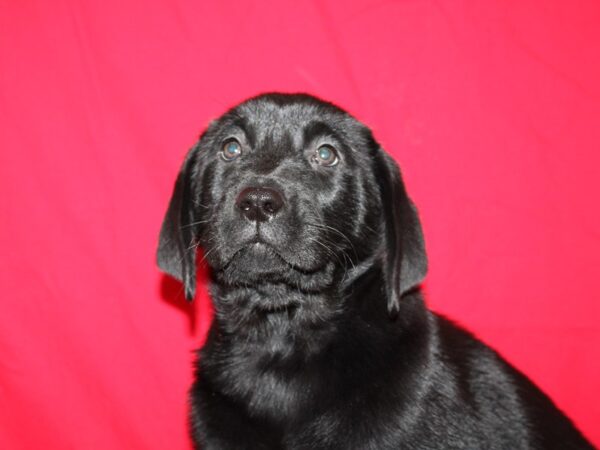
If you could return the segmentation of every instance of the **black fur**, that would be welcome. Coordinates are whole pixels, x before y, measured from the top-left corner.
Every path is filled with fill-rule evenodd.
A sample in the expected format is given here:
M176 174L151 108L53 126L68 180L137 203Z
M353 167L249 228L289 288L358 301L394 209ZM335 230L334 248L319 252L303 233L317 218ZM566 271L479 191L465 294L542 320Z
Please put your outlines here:
M428 265L418 215L406 193L397 165L376 143L369 129L338 107L307 95L267 94L245 101L211 124L188 155L181 170L161 232L158 256L159 267L184 283L186 295L191 301L195 293L196 247L200 247L211 270L211 292L216 314L205 346L201 349L195 382L191 392L191 424L196 448L211 449L583 449L592 448L564 415L530 381L474 337L426 308L419 289ZM327 150L338 152L338 163L328 167L323 161L332 155ZM223 146L234 145L224 154ZM325 147L320 159L316 152Z

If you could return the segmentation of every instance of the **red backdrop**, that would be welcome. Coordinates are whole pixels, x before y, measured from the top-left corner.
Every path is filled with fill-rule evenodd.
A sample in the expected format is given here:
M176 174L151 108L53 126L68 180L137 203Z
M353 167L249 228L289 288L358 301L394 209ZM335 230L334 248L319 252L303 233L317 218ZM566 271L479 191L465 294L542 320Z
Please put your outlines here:
M185 305L178 284L160 275L154 262L158 231L182 157L208 122L241 99L265 91L306 91L341 104L373 128L378 137L401 164L409 190L421 212L431 264L425 288L429 305L467 326L537 382L596 444L600 444L600 275L600 169L600 3L593 1L465 1L460 0L261 2L13 0L0 0L0 286L0 449L188 449L186 391L191 381L192 350L198 347L209 322L208 302L203 291L194 307Z

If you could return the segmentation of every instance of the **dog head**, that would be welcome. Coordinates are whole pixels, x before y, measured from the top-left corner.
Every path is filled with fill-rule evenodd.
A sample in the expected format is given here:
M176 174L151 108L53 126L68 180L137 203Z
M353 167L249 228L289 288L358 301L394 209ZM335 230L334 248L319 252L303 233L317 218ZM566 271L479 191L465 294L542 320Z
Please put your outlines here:
M157 263L161 269L184 283L186 296L190 301L195 295L197 247L203 249L203 258L209 264L214 280L225 286L256 287L266 283L286 285L307 293L339 289L360 272L377 266L383 274L389 312L395 315L402 295L418 286L425 276L427 265L421 229L415 209L407 195L396 163L378 145L369 129L338 107L310 96L297 94L265 94L243 102L212 123L187 155L179 174L160 234Z

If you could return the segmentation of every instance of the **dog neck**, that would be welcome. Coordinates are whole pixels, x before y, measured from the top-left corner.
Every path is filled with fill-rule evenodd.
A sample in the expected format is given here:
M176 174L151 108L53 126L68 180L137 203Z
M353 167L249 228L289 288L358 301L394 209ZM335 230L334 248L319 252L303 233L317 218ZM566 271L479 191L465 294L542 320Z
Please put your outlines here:
M419 320L425 309L421 297L418 292L401 302L401 313L396 321L392 321L388 315L385 294L382 290L382 269L370 260L363 265L358 265L331 288L313 292L299 289L284 283L266 282L253 286L231 286L213 281L210 288L215 308L215 316L208 344L247 350L249 358L260 354L263 361L270 360L284 362L289 355L307 361L312 357L316 357L342 335L339 330L351 324L355 330L357 322L372 330L391 330L393 335L411 327L411 323Z
M333 335L337 325L337 321L342 315L340 294L335 288L320 292L306 292L285 284L266 282L260 285L249 287L233 287L212 283L211 290L215 312L214 327L217 331L218 340L223 345L229 344L238 348L240 342L250 353L258 351L265 356L270 353L276 358L284 359L287 354L314 354L327 343L329 335ZM308 328L312 333L305 333Z
M243 398L251 412L274 422L295 417L303 411L312 411L312 405L326 403L325 397L343 395L338 389L352 389L351 383L362 383L360 377L343 378L345 373L359 373L363 367L375 367L383 361L396 359L403 348L415 345L415 329L426 329L427 313L419 293L415 292L403 300L399 320L392 321L387 312L387 304L381 285L382 274L380 269L371 267L345 289L310 294L297 291L289 286L271 284L260 287L231 287L213 283L211 290L215 307L215 317L206 343L201 352L199 378L210 385L212 389L232 398ZM322 373L321 367L332 367L331 372ZM377 371L385 372L383 365ZM313 386L309 392L305 386Z

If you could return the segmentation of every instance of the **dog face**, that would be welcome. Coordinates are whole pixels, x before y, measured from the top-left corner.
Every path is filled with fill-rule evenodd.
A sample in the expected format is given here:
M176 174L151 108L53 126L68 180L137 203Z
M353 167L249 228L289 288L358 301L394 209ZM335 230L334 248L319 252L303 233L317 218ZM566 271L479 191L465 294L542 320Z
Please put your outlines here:
M267 94L251 99L235 107L211 124L188 154L181 168L160 234L158 253L158 266L184 283L187 299L194 297L196 280L196 250L200 247L211 270L211 292L216 316L204 345L191 392L191 423L197 448L489 448L547 447L558 441L572 448L590 448L572 426L532 384L481 343L446 320L426 310L419 292L407 295L424 279L427 265L420 224L415 209L408 198L397 167L364 126L338 107L306 95ZM399 319L392 323L386 315L386 310Z
M195 292L196 246L203 249L203 257L212 269L213 280L222 285L233 287L287 286L304 293L340 292L347 282L378 263L383 271L389 311L393 314L403 293L419 284L426 273L426 261L420 225L414 208L406 195L397 166L376 142L367 128L340 108L307 95L265 94L242 103L211 124L187 156L179 175L160 235L158 261L160 268L184 283L187 299L193 298ZM263 305L267 310L278 305Z

